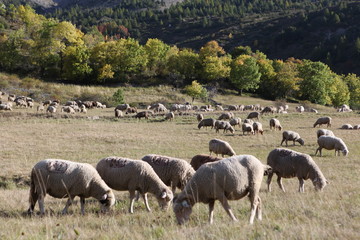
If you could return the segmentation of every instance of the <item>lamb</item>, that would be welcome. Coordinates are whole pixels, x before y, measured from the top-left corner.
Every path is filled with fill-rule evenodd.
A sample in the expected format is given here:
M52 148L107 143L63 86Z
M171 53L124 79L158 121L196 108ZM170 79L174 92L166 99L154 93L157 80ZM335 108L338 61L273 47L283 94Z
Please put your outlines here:
M327 124L327 127L331 127L331 119L332 121L331 117L325 116L326 117L321 117L317 119L318 120L314 123L313 127L315 128L317 125L321 126L323 124Z
M240 128L242 123L242 122L241 118L231 118L229 122L231 126L235 127L237 124Z
M144 200L147 211L151 211L148 203L147 196L147 192L154 194L156 197L160 207L164 210L168 208L173 198L173 194L170 190L161 180L150 165L143 161L112 156L101 159L97 164L96 168L100 175L109 186L115 190L122 191L129 191L130 195L130 203L129 212L134 213L133 207L136 196L135 192L138 191L142 196Z
M270 130L274 129L276 130L277 128L280 132L282 129L282 127L279 120L275 118L271 118L269 122L270 126Z
M219 129L224 129L224 133L228 131L228 130L232 133L234 133L235 130L234 129L230 124L230 123L226 121L222 121L216 120L215 123L215 127L217 134L219 131Z
M243 135L245 135L245 132L253 134L255 134L253 127L253 125L249 123L243 123L242 126Z
M322 155L322 148L324 148L328 150L332 150L335 149L335 157L337 154L340 155L340 151L342 152L344 156L347 156L349 152L347 147L346 145L341 138L336 137L332 136L320 136L317 141L319 146L316 151L315 153L315 157L318 151L319 151L321 157Z
M318 138L323 135L330 136L335 136L333 132L331 130L323 129L319 129L317 132L317 138Z
M195 155L191 160L190 164L194 169L196 171L204 164L209 162L213 162L221 160L221 158L216 157L208 155L201 154L199 155Z
M190 164L186 161L182 159L154 154L145 155L145 156L140 159L150 164L156 173L160 178L167 186L171 186L172 192L174 193L177 187L182 190L183 190L186 184L193 175L194 175L195 171Z
M204 118L203 114L199 113L198 115L197 113L197 121L199 122L204 119Z
M206 129L209 125L211 128L212 129L213 129L215 125L215 122L216 120L212 118L206 118L208 119L204 119L200 121L198 125L198 129L202 128L200 127L206 127Z
M233 221L238 221L234 215L228 203L228 200L237 200L249 195L251 205L250 224L254 223L255 214L259 220L262 220L261 205L261 200L259 194L261 184L265 171L269 171L270 167L262 164L258 159L250 155L239 155L211 163L205 164L198 169L193 177L188 183L183 191L174 199L173 208L178 224L183 224L188 221L194 205L198 202L209 204L209 223L213 224L213 213L215 200L219 200L227 213Z
M304 145L304 141L297 132L291 131L287 130L289 131L285 131L282 133L283 137L283 138L280 145L282 145L285 140L286 146L288 146L287 142L289 141L293 141L294 146L295 145L295 141L301 144L302 145Z
M231 119L234 117L234 114L230 112L226 112L228 113L224 113L219 116L218 120Z
M341 126L341 129L353 129L353 126L350 124L345 124Z
M218 139L213 139L209 141L209 146L210 156L213 151L218 157L218 154L221 154L223 158L225 154L226 155L232 156L237 154L235 152L229 143L225 141Z
M285 192L284 186L283 186L281 178L288 178L297 177L299 180L299 192L304 192L304 180L310 179L313 183L315 190L320 191L326 186L327 182L325 178L320 169L310 155L283 148L277 148L270 152L267 158L267 163L272 169L268 176L267 182L268 186L268 191L271 192L271 180L274 173L278 176L277 182L282 191Z
M165 120L169 120L172 121L173 120L175 115L174 114L173 112L170 112L165 115Z
M254 121L253 126L254 133L261 133L259 134L263 135L263 131L262 124L259 122L255 122Z
M258 112L250 112L247 117L247 119L252 119L257 118L255 119L259 120L260 113Z
M45 211L44 206L44 199L47 193L52 197L59 198L69 197L62 214L66 214L69 206L72 204L73 200L76 196L80 196L81 212L84 216L85 210L85 198L92 197L96 198L101 203L101 211L108 211L115 202L115 198L113 193L109 186L107 186L93 166L86 163L80 163L57 159L47 159L40 161L32 168L31 175L31 183L29 199L30 205L28 211L29 215L33 213L36 202L38 201L41 214L44 215Z

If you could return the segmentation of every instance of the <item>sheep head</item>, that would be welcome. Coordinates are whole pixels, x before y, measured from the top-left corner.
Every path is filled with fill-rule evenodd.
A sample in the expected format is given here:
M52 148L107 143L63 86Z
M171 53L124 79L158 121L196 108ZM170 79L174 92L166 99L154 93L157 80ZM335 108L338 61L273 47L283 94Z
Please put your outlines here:
M162 210L166 211L169 207L173 198L173 194L171 190L169 189L163 189L163 190L159 196L157 198L159 206Z
M175 197L173 203L173 210L175 214L178 224L181 225L188 221L192 212L191 196L183 195L185 194L180 194L180 196Z
M115 203L115 197L112 191L113 190L108 190L104 195L103 194L99 200L99 201L101 205L101 212L108 212L110 209Z

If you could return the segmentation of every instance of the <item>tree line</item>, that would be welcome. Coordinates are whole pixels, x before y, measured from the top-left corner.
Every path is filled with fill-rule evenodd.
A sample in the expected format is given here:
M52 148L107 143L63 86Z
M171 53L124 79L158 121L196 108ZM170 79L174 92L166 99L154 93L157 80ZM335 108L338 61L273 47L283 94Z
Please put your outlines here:
M8 23L11 27L0 32L0 67L2 71L21 73L47 79L51 79L80 84L94 84L125 83L147 85L160 82L182 88L191 84L199 84L207 88L216 85L223 88L233 88L241 94L245 92L255 93L267 99L292 99L308 100L314 103L337 106L346 103L354 107L360 107L360 78L354 74L340 75L333 72L326 63L290 58L286 60L268 59L266 55L259 51L253 51L249 46L238 46L228 53L215 41L209 41L198 51L187 48L181 49L176 46L169 45L158 39L148 39L144 45L132 38L104 39L98 29L94 28L85 34L71 23L50 18L37 14L31 7L22 5L16 8L9 8L1 12L2 17L8 19Z

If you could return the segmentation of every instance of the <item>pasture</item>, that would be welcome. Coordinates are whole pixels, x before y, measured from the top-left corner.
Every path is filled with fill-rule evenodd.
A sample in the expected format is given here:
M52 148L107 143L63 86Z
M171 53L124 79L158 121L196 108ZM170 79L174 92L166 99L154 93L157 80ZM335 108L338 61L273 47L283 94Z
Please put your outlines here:
M322 107L318 114L310 113L294 113L294 105L290 105L289 114L264 115L260 120L265 130L264 135L244 136L237 126L235 133L215 133L215 130L198 129L195 115L176 116L173 122L162 121L162 117L138 120L127 117L120 119L114 119L113 108L90 110L87 115L75 115L57 114L50 116L45 113L37 114L34 109L16 109L12 112L0 112L0 173L0 239L7 239L146 239L316 239L360 239L360 131L338 129L343 123L360 124L359 113L337 113L334 109ZM305 194L298 193L298 182L296 178L282 180L287 193L281 192L276 183L276 176L272 183L273 189L271 193L267 193L266 178L264 177L260 194L263 204L263 221L256 221L249 226L250 204L247 198L229 202L239 222L231 222L219 202L215 202L214 225L208 225L208 206L201 203L195 205L189 222L183 226L177 225L171 208L166 212L161 212L154 198L150 194L149 201L152 212L148 213L142 201L135 202L134 214L128 214L128 193L115 191L117 202L111 213L105 215L100 213L98 203L92 199L87 199L85 207L86 216L80 214L80 205L77 198L68 215L60 215L67 199L55 199L49 196L45 197L45 208L48 214L44 217L36 216L29 218L25 213L28 207L29 175L32 166L41 159L56 158L89 163L95 166L99 159L109 156L119 156L138 159L147 154L154 153L182 158L189 161L196 154L208 154L208 141L213 138L219 138L230 143L237 154L252 154L266 164L266 157L271 150L280 146L282 137L280 131L270 131L268 122L271 117L278 117L284 129L298 132L306 142L304 146L290 144L288 148L312 155L330 184L321 192L316 192L310 180L305 181ZM317 147L316 138L317 128L313 128L313 124L319 116L331 116L333 120L331 130L347 144L350 152L348 156L334 157L334 151L323 150L323 157L313 156ZM235 116L245 119L248 112L235 112ZM221 112L213 112L205 116L217 118ZM38 204L34 210L39 211ZM265 102L262 105L275 103Z

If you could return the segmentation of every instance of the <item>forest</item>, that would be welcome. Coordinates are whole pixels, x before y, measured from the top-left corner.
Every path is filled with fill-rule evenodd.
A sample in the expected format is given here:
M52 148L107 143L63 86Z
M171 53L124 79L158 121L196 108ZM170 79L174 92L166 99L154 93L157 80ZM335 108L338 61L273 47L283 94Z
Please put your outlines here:
M37 13L32 7L22 5L18 6L12 5L1 9L0 18L2 22L0 40L0 69L4 72L33 76L50 81L56 81L80 84L126 84L146 86L157 84L165 84L180 88L196 83L203 85L208 92L215 88L228 88L236 90L240 94L246 92L256 94L261 97L268 99L306 100L318 104L338 106L344 103L350 104L354 108L358 108L360 104L360 79L355 73L339 74L335 72L324 62L305 59L298 59L293 57L282 60L268 58L266 54L258 50L254 50L249 46L239 45L228 51L221 47L218 41L212 40L207 42L197 51L190 48L184 48L168 44L157 38L150 38L144 43L130 36L120 37L127 34L129 29L119 26L120 38L107 35L103 35L99 29L106 29L106 25L94 27L85 32L76 27L73 23L46 17Z

